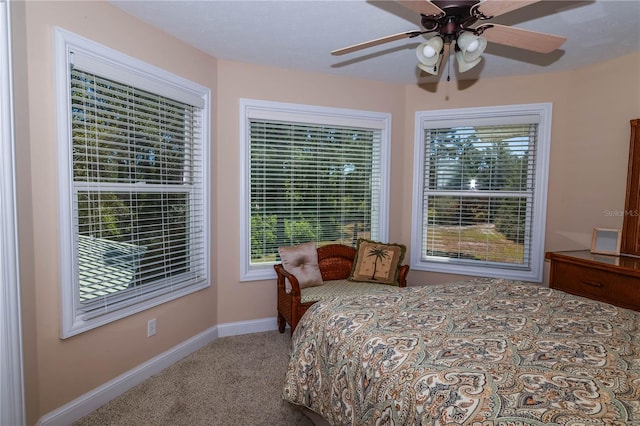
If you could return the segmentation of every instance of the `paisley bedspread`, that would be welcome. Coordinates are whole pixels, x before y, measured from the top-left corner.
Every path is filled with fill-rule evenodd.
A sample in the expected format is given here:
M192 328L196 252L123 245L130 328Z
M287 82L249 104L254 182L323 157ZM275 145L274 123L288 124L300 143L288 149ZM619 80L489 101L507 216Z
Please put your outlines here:
M539 285L498 279L478 279L464 282L397 289L362 296L336 299L314 304L303 317L292 338L292 353L283 393L284 399L315 411L333 425L635 425L640 425L640 313L568 294Z

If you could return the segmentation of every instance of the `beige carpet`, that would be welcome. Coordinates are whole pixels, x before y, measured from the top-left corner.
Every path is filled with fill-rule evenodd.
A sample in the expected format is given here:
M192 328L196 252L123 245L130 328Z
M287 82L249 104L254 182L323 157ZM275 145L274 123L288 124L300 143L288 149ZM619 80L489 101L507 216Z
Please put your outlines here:
M284 401L281 396L290 348L290 332L282 334L276 331L220 338L190 355L110 402L89 415L75 422L73 426L100 425L184 425L237 426L254 425L277 426L314 425L297 407Z

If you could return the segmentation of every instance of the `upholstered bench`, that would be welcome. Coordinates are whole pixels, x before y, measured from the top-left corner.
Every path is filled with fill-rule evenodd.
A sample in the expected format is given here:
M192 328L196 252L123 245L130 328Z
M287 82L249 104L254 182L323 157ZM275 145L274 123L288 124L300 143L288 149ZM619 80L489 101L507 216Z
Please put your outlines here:
M399 244L385 244L360 239L356 248L339 244L331 244L315 248L315 243L307 243L296 246L279 248L282 263L274 265L277 276L277 318L279 331L283 333L288 322L293 333L300 319L310 306L323 299L368 293L375 291L394 291L399 287L407 287L406 279L409 269L409 265L401 265L404 255L405 247Z

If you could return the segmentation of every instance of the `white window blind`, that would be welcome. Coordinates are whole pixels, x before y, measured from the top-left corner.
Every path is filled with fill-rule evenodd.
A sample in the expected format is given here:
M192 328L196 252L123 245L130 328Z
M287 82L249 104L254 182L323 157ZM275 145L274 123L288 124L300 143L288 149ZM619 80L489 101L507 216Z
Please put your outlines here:
M386 132L377 124L369 127L345 126L345 117L340 117L340 125L304 120L282 120L265 113L267 117L247 117L248 153L248 177L249 195L247 203L249 238L249 269L257 270L261 269L272 270L271 266L279 260L277 253L278 247L314 241L319 245L334 243L354 245L358 238L380 238L382 229L387 230L380 223L386 215L386 206L382 206L386 192L386 157L382 155L386 149L383 139Z
M419 197L421 208L418 225L420 236L417 264L427 270L520 278L536 278L532 271L538 272L541 259L540 222L544 220L544 208L539 212L545 198L538 193L546 191L546 176L540 180L539 172L546 175L545 156L539 157L540 137L540 118L534 115L526 114L500 116L499 110L495 116L476 116L445 119L423 120L421 127L421 148L422 182Z
M533 206L533 166L535 162L535 145L537 125L513 125L509 126L483 126L472 128L457 127L425 130L425 163L429 165L428 185L424 194L428 213L425 217L425 255L452 259L502 263L516 267L528 267L530 246L527 237L531 232L530 210Z
M358 236L371 237L371 221L378 221L374 214L379 210L378 199L373 195L380 191L380 158L379 154L380 132L376 130L318 126L303 124L272 122L251 120L251 263L275 260L278 247L303 243L308 241L354 243Z
M63 306L72 311L65 314L73 319L64 325L63 336L71 335L207 286L208 276L206 193L203 108L145 90L70 63L81 55L70 48L67 73L69 141L61 141L63 155L68 157L60 162L69 168L68 198L71 221L70 244L63 244L63 250L69 250L69 270L73 285ZM110 60L110 67L117 68L118 62ZM137 72L138 80L144 74Z

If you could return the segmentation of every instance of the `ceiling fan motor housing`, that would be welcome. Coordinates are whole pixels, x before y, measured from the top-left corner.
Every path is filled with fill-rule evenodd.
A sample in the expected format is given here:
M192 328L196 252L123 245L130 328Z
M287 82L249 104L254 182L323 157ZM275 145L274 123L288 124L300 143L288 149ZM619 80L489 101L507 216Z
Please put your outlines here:
M422 15L421 24L428 32L438 32L445 42L449 43L457 38L462 31L473 31L469 26L473 24L478 20L478 16L474 14L472 7L480 2L476 0L463 0L439 1L435 0L432 2L446 13L443 15Z

